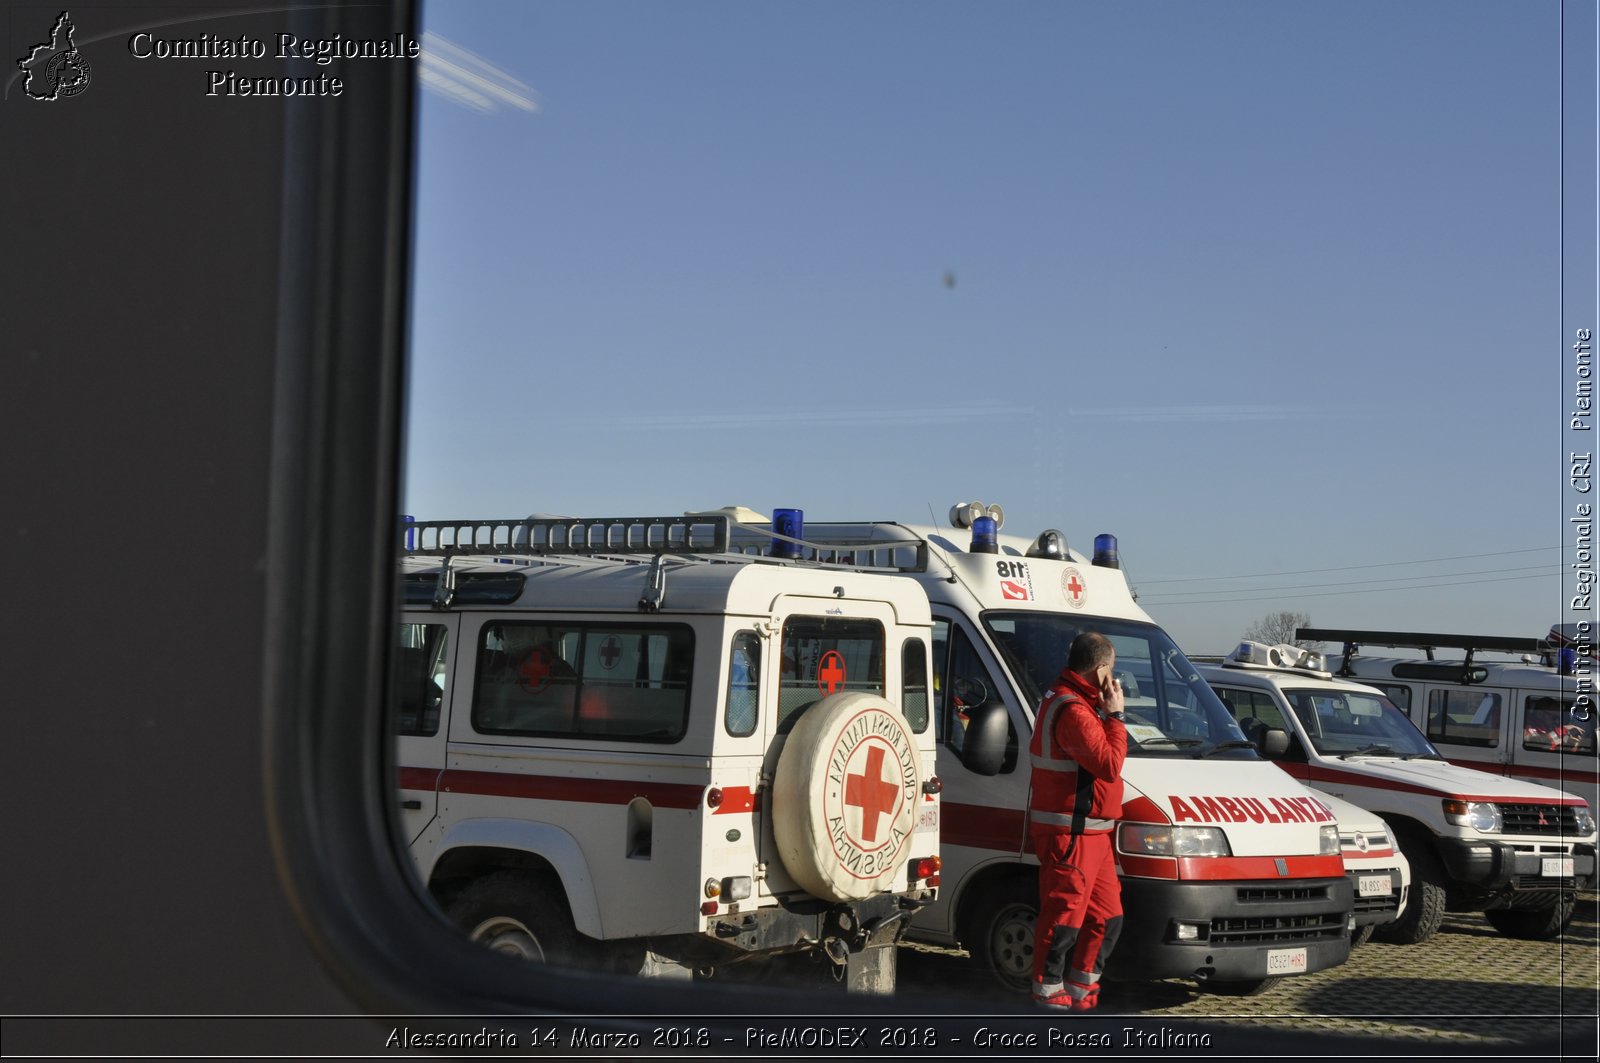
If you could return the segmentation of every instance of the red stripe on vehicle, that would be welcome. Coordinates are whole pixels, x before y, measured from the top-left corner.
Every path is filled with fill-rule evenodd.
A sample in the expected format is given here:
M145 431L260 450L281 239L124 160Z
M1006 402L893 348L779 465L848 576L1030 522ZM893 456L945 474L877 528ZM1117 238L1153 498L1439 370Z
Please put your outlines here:
M1459 800L1504 803L1559 805L1575 805L1585 803L1583 799L1566 795L1559 799L1536 796L1458 794L1434 787L1393 780L1342 770L1313 765L1279 765L1297 778L1315 782L1325 782L1399 792L1415 793ZM1472 767L1465 763L1459 766ZM1480 764L1476 770L1483 770Z
M1352 847L1343 852L1352 859L1368 859L1392 857L1396 851L1392 848L1380 849L1369 849L1364 852Z
M1025 826L1025 815L1021 810L969 804L955 803L947 800L942 802L940 810L941 825L940 836L941 844L945 844L1015 853L1022 852Z
M622 805L641 797L660 808L691 809L700 807L705 788L698 785L516 774L477 771L447 770L440 781L440 790L444 792L543 800Z
M398 786L402 789L433 791L437 788L438 780L442 769L434 768L400 767L398 771Z
M1178 868L1175 860L1170 857L1124 854L1119 854L1118 858L1121 874L1125 877L1172 880L1178 879Z
M1146 797L1139 797L1124 803L1122 819L1130 821L1166 824L1171 822L1170 816L1153 801Z
M1579 783L1594 784L1600 781L1600 774L1563 768L1549 768L1527 765L1514 765L1511 777L1525 777ZM1482 766L1465 762L1464 766L1477 767L1482 771Z
M744 786L722 788L723 799L721 805L713 810L713 814L744 813L755 811L759 806L759 794Z
M1232 857L1182 857L1177 859L1178 877L1183 880L1288 880L1304 878L1334 878L1344 876L1343 860L1339 855L1302 855L1275 858L1270 856ZM1281 860L1287 873L1280 873L1278 865Z

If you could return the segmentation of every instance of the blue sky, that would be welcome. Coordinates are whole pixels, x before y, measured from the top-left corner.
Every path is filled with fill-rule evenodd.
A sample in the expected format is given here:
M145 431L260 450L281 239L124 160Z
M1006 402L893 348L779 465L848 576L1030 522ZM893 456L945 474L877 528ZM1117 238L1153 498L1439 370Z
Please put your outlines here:
M1059 527L1080 550L1112 531L1141 601L1190 653L1221 652L1267 611L1302 610L1318 625L1536 636L1572 616L1564 607L1560 159L1561 9L1555 2L1215 2L457 3L429 4L423 22L461 89L423 93L405 511L421 518L667 514L726 505L801 507L810 519L941 519L955 501L999 502L1016 533Z

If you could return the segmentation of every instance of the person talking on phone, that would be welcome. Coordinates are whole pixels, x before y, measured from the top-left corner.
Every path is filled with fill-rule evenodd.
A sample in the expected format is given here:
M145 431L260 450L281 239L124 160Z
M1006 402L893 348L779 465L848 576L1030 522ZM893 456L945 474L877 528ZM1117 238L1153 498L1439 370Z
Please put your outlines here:
M1113 851L1113 831L1122 811L1122 768L1127 750L1123 693L1114 673L1116 650L1106 635L1084 631L1073 640L1062 672L1041 701L1030 746L1032 768L1028 836L1040 863L1040 902L1034 942L1032 994L1035 1002L1050 1009L1087 1012L1098 1005L1101 972L1121 930L1123 913Z

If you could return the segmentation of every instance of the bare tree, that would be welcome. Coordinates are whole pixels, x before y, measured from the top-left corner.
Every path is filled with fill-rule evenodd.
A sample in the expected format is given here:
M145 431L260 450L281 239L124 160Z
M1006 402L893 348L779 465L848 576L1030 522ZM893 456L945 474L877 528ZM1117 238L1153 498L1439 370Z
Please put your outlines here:
M1310 615L1293 611L1281 610L1270 613L1246 629L1243 639L1271 645L1290 644L1305 649L1320 651L1323 643L1306 640L1298 640L1295 636L1298 628L1310 626Z

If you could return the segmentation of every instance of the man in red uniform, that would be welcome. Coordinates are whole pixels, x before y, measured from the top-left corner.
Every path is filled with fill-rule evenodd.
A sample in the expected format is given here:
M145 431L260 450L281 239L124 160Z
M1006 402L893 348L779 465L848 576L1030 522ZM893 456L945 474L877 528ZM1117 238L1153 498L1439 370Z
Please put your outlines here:
M1121 770L1126 754L1123 692L1114 676L1115 650L1109 639L1097 632L1082 632L1072 642L1065 668L1041 702L1030 746L1032 765L1029 823L1030 842L1040 861L1040 903L1033 962L1033 997L1040 1005L1061 1010L1086 1011L1098 1005L1100 973L1121 929L1122 910L1112 845L1115 822L1123 810Z

